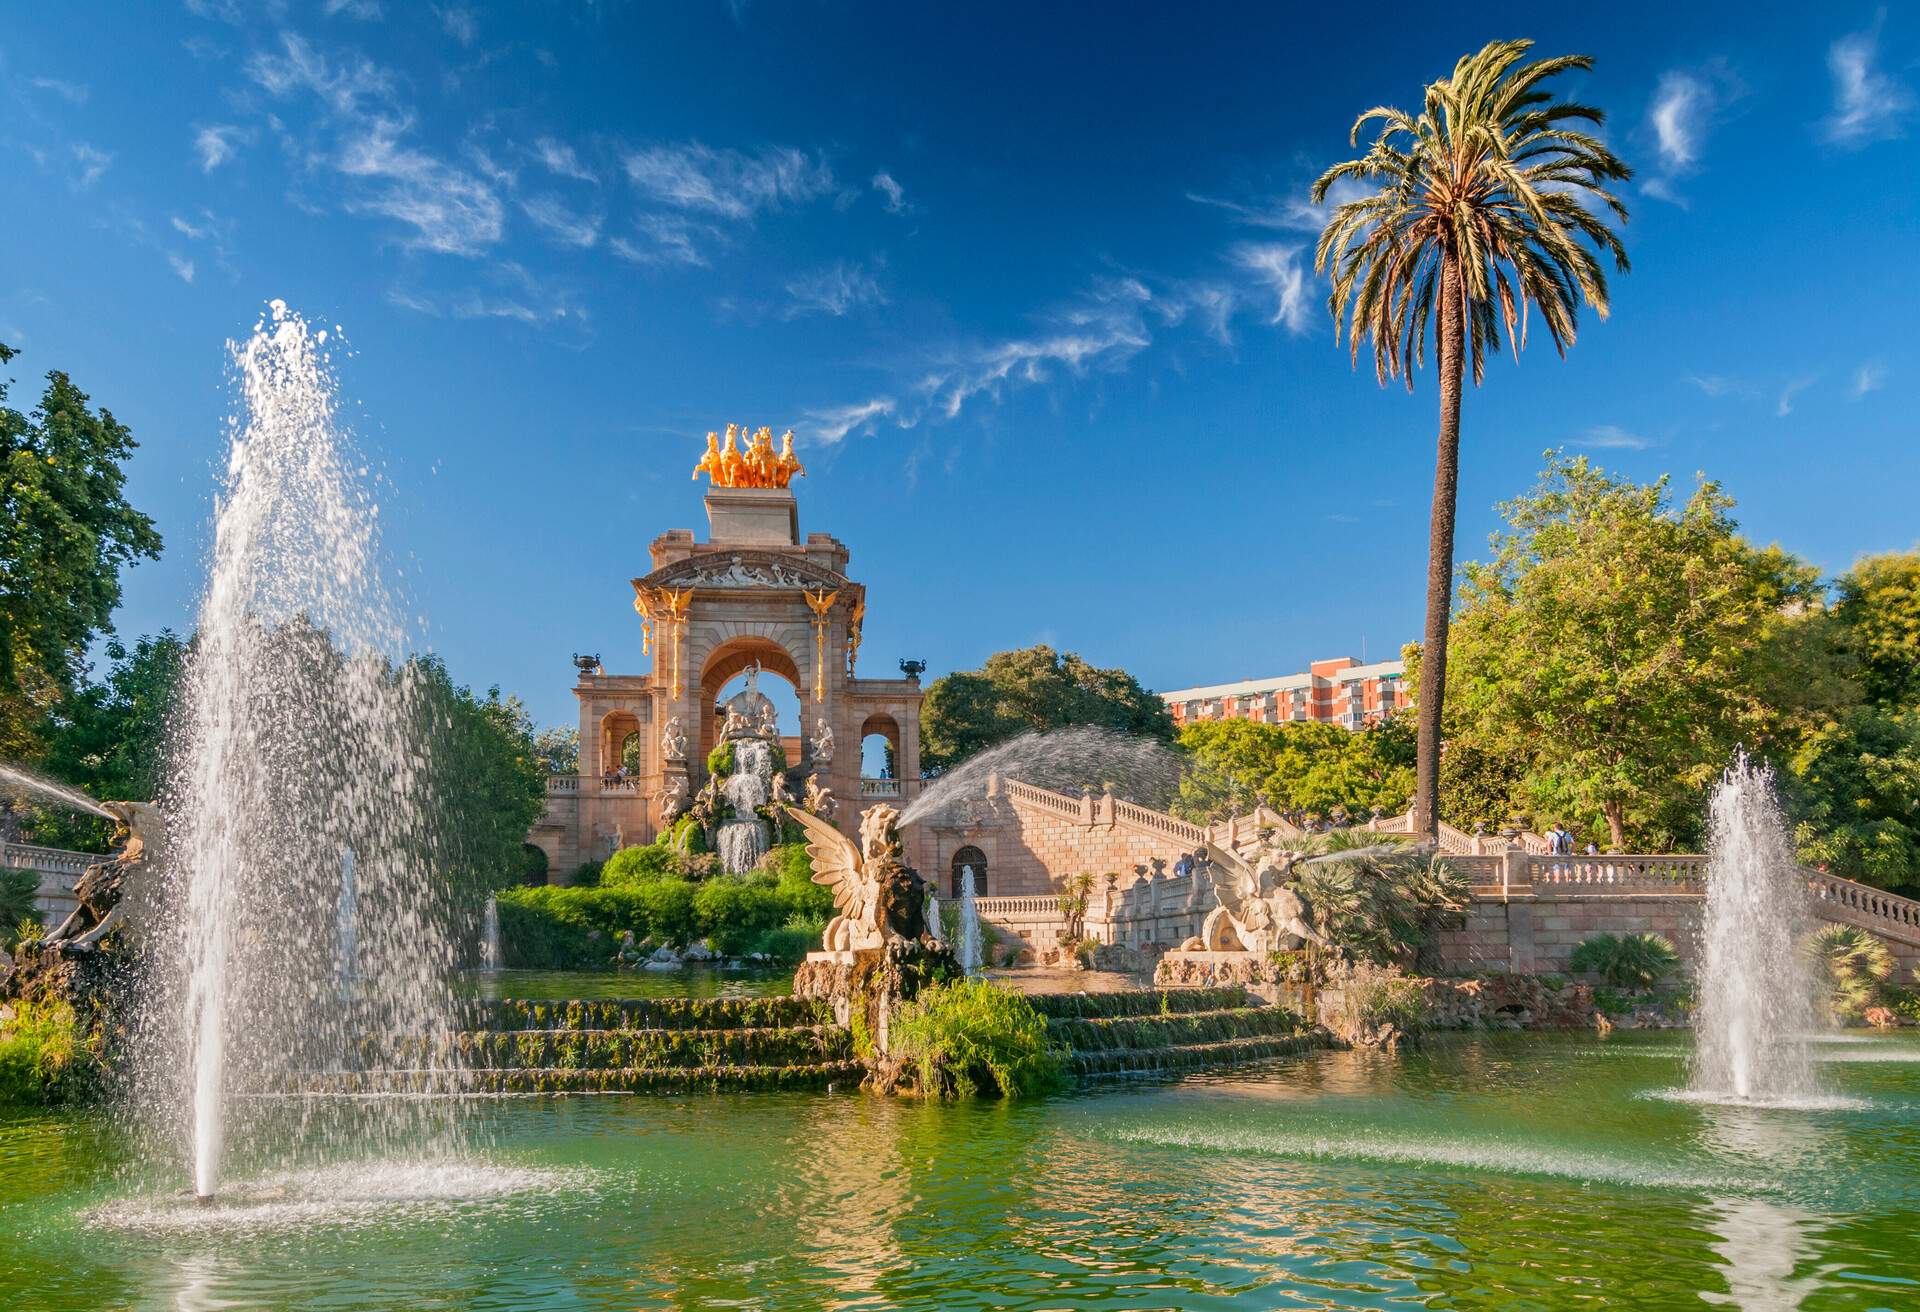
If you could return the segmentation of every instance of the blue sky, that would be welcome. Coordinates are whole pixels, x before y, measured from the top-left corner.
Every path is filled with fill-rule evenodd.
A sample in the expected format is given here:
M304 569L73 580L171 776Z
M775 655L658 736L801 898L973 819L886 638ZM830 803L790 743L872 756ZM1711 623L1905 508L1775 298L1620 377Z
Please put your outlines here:
M917 655L939 672L1044 640L1169 688L1296 670L1316 656L1389 654L1420 629L1434 412L1432 393L1381 389L1332 345L1304 192L1370 104L1416 106L1422 85L1490 38L1522 35L1599 61L1567 87L1610 110L1607 138L1636 168L1626 240L1636 266L1563 364L1540 342L1466 398L1460 543L1478 553L1499 500L1529 486L1547 446L1578 448L1638 477L1703 470L1728 485L1753 536L1780 541L1828 570L1920 539L1915 336L1920 190L1911 125L1920 81L1920 20L1896 9L1743 6L1422 7L1361 26L1344 7L735 5L283 3L196 0L183 6L61 4L17 11L0 34L0 173L10 203L0 254L0 340L18 345L16 403L59 366L136 430L130 494L161 523L169 552L129 576L122 633L190 626L229 394L223 349L273 296L346 333L340 375L355 436L391 481L385 524L430 640L463 680L522 693L542 721L571 721L569 653L598 650L616 672L644 669L628 585L660 530L705 524L689 471L707 430L735 421L797 430L811 474L798 484L803 530L836 533L870 592L865 669Z

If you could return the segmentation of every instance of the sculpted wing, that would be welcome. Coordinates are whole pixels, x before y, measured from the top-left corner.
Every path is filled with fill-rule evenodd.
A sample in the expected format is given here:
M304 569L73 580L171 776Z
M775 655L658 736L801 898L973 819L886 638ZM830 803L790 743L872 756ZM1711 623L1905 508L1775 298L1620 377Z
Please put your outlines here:
M1257 886L1257 879L1255 870L1227 846L1222 845L1215 849L1210 849L1207 869L1219 903L1236 922L1246 915L1246 900Z
M831 823L798 808L786 807L783 813L800 826L806 835L807 849L813 868L813 881L832 888L836 911L845 916L858 911L867 878L862 868L858 847Z

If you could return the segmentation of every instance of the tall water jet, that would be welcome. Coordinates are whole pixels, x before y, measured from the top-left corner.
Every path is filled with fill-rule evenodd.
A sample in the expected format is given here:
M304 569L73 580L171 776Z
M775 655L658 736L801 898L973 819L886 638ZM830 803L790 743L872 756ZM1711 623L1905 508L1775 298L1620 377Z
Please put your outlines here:
M358 917L354 870L354 856L351 847L342 847L340 854L340 880L336 919L337 957L338 965L337 974L339 997L343 1006L350 1002L356 974Z
M415 1088L444 1089L453 1010L450 916L437 904L424 681L417 665L400 663L406 637L377 566L377 511L362 468L334 423L335 385L325 353L326 338L277 301L248 341L231 347L243 411L232 420L206 586L171 727L173 747L162 801L170 835L148 958L155 976L140 1034L139 1090L163 1130L185 1139L196 1194L213 1195L232 1156L254 1166L285 1166L347 1145L391 1159L416 1158L457 1132L448 1099L387 1099L351 1119L306 1117L294 1132L250 1133L272 1114L271 1100L248 1096L297 1089L304 1075L352 1066L356 1037L370 1031L401 1031L426 1038ZM340 974L349 941L354 987L342 989Z
M963 865L957 928L956 958L967 975L977 975L982 965L982 950L974 871L971 865Z
M1711 800L1711 851L1698 966L1699 998L1689 1087L1694 1097L1769 1102L1801 1100L1818 1092L1804 1035L1816 1024L1813 988L1807 961L1798 949L1811 920L1806 884L1799 872L1773 788L1773 772L1739 753L1716 787Z
M489 894L484 907L480 959L481 969L495 972L501 968L501 953L499 923L496 896Z

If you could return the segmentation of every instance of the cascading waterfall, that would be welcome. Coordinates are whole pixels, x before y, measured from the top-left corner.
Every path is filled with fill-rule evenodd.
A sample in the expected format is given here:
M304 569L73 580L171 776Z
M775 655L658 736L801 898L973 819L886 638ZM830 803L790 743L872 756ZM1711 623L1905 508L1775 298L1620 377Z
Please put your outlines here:
M443 1089L453 1024L451 918L436 906L427 713L419 667L396 664L406 639L377 568L376 509L361 466L334 425L335 389L325 338L277 300L250 339L231 348L243 409L234 419L196 635L174 712L172 759L161 801L169 833L149 959L154 976L139 1036L138 1095L162 1132L185 1139L197 1195L211 1197L229 1168L289 1167L346 1147L388 1163L412 1161L459 1143L456 1102L429 1098L383 1100L341 1117L306 1117L293 1131L251 1132L274 1116L273 1100L247 1096L298 1086L302 1076L352 1065L355 1038L371 1030L401 1030L427 1038L419 1088ZM339 864L313 855L351 852Z
M480 961L482 970L495 971L501 969L501 951L497 904L496 896L489 895L484 906Z
M969 975L979 974L982 964L982 953L980 927L976 899L974 870L970 864L962 867L962 878L957 933L957 959L963 970Z
M734 744L734 769L723 784L722 793L734 810L734 817L717 826L716 845L724 869L731 873L743 873L754 868L770 848L770 834L766 822L758 817L755 809L767 805L771 799L772 759L770 745L760 739L742 738Z
M1804 1035L1817 1023L1809 967L1797 947L1811 920L1804 880L1799 875L1768 767L1754 763L1741 752L1712 794L1710 862L1699 955L1699 1006L1695 1023L1696 1048L1689 1077L1692 1097L1770 1102L1802 1100L1819 1092Z

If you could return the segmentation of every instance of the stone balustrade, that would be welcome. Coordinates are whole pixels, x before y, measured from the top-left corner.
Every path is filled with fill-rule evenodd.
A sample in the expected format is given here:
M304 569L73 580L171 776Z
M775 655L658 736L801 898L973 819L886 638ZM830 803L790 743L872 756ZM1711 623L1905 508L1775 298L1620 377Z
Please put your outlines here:
M576 795L580 790L580 776L576 774L563 774L553 773L548 775L546 783L546 792L548 796L557 796Z
M1524 881L1537 897L1562 891L1588 893L1616 890L1635 893L1658 892L1698 895L1704 891L1708 857L1697 855L1657 855L1621 854L1545 856L1516 852L1512 865L1524 872Z
M37 871L40 877L34 900L35 910L47 926L55 925L72 911L76 903L74 888L87 867L103 859L100 855L31 844L0 842L0 866Z
M897 799L903 795L902 781L896 779L882 778L862 777L859 782L860 797L864 798L887 799Z

